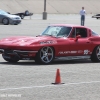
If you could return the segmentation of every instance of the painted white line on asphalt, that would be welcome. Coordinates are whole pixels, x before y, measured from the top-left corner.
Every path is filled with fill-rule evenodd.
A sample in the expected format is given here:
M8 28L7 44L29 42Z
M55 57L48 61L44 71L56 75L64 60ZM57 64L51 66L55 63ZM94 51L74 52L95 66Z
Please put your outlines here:
M36 88L40 88L51 87L61 86L65 86L72 85L76 85L89 84L100 83L100 81L92 81L88 82L84 82L74 83L63 84L59 84L53 85L54 84L49 85L37 86L24 87L20 87L16 88L18 87L14 88L4 88L0 89L0 91L13 90L28 89Z

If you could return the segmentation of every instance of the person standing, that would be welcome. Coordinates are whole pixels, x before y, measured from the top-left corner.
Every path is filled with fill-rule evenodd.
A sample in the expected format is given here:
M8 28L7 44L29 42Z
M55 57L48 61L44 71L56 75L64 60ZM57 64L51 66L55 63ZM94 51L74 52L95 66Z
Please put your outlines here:
M86 11L85 10L83 6L81 12L80 10L81 20L81 25L84 26L85 18Z

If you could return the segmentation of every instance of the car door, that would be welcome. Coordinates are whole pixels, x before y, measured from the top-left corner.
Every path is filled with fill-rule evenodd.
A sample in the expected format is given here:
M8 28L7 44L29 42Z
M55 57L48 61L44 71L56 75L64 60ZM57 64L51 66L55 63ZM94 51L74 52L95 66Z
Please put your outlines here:
M74 28L72 34L70 39L69 37L70 41L70 55L73 56L77 56L86 55L90 55L91 53L91 49L92 43L88 38L87 29L85 28Z
M70 52L69 49L70 51L69 45L70 47L69 39L67 38L58 38L57 41L58 44L56 46L56 52L55 56L59 56L63 57L66 56L70 56Z

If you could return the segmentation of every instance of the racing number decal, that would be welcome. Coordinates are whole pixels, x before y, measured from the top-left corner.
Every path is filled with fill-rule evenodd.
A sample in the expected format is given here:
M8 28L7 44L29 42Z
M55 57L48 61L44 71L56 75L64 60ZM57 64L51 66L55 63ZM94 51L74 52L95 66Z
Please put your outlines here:
M88 50L84 50L84 54L88 55L87 54L90 52Z

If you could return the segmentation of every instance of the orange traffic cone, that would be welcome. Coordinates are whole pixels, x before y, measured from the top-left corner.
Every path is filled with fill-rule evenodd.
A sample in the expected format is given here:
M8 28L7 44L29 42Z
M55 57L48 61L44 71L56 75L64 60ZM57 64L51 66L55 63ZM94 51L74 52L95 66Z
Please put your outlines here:
M63 84L65 83L61 83L60 71L61 70L57 69L55 81L56 82L51 84Z

